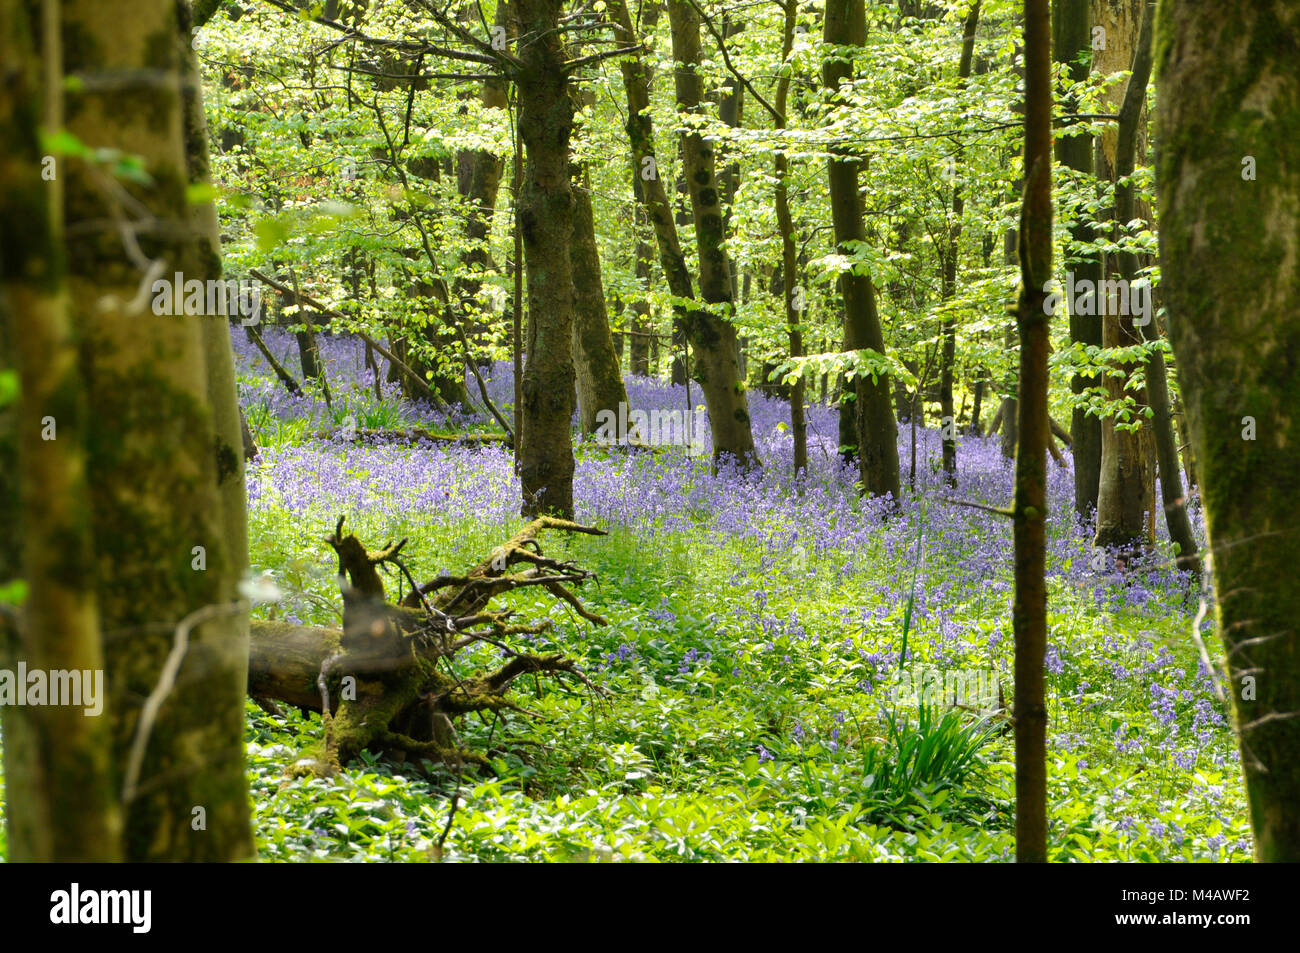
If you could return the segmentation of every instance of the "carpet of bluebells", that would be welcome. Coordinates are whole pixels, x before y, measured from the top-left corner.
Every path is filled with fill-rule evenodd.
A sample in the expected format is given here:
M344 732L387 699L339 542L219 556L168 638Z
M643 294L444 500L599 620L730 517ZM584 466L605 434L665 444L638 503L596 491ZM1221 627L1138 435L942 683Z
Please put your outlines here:
M817 403L809 410L809 472L794 479L787 404L755 392L750 401L763 475L711 474L707 460L674 448L630 452L576 437L575 518L609 530L607 537L549 540L548 552L577 560L600 574L583 597L612 623L600 629L527 590L512 597L522 617L552 617L555 629L524 648L567 653L612 694L604 701L559 682L520 683L516 697L532 715L463 723L461 742L494 758L496 776L458 777L444 769L375 760L352 765L334 780L283 782L282 769L321 736L317 717L271 717L250 705L249 749L259 844L264 859L446 860L1009 860L1013 855L1012 738L996 698L965 705L922 704L897 689L898 672L987 672L1011 698L1011 527L1006 517L962 503L1005 506L1013 476L994 439L961 438L957 487L942 481L938 430L918 429L916 486L906 488L912 434L899 428L905 487L899 513L859 497L838 457L835 411ZM1192 634L1197 610L1208 595L1172 567L1162 525L1150 564L1124 571L1094 563L1086 529L1073 520L1071 471L1052 466L1049 485L1049 793L1051 857L1065 861L1241 861L1252 850L1234 736ZM468 568L519 527L519 490L508 449L358 440L351 431L422 427L444 433L491 430L490 417L477 405L450 412L412 403L364 367L364 346L324 335L320 344L333 399L289 395L240 333L235 335L240 397L261 448L248 473L253 568L274 577L283 598L256 610L261 616L337 625L341 613L332 555L323 541L339 514L372 547L403 536L417 578ZM629 378L629 401L635 409L685 410L702 395L655 380ZM514 391L508 363L491 368L487 391L508 416ZM271 332L267 342L288 367L298 369L293 337ZM466 666L497 664L486 645ZM1208 620L1201 629L1213 660L1219 651ZM457 790L455 821L439 846Z

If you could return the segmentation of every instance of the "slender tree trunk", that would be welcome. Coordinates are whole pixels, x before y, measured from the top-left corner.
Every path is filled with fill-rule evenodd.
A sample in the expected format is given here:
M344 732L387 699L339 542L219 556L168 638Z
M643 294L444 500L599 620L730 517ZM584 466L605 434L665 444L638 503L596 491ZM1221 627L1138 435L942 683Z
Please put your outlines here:
M519 127L528 153L520 207L520 223L526 260L531 340L523 379L522 436L519 455L525 516L548 514L566 518L572 517L574 462L570 427L575 380L572 352L573 318L573 283L569 247L572 235L573 205L569 165L573 112L570 85L564 66L566 55L558 28L562 0L517 0L521 34L533 38L518 49L522 65L518 81L520 109Z
M598 413L610 410L617 418L620 404L626 405L628 399L609 324L594 225L594 221L588 181L573 186L573 236L569 247L574 286L573 350L578 394L580 426L583 433L596 432Z
M735 326L730 320L733 309L731 267L723 244L726 237L712 142L691 128L681 135L683 165L695 228L701 307L689 310L683 323L694 353L694 369L703 390L710 420L715 464L727 458L743 470L758 469L759 461L754 445L746 391L739 367L739 351ZM672 30L673 55L676 62L675 89L678 109L689 118L699 112L702 100L702 82L698 70L700 59L700 16L688 0L667 0Z
M1024 194L1020 233L1021 290L1017 320L1020 337L1019 441L1017 454L1014 511L1015 591L1012 621L1015 635L1014 708L1016 760L1016 837L1018 862L1045 862L1047 833L1045 664L1046 634L1045 538L1047 449L1050 438L1048 416L1050 330L1043 285L1050 280L1052 259L1050 18L1048 0L1025 0L1024 19L1025 77L1026 84Z
M739 149L727 148L725 152L730 153L717 177L723 212L723 228L725 236L732 234L731 218L740 177ZM743 128L744 104L744 87L733 77L727 77L728 85L721 90L717 98L718 119L733 129ZM724 10L721 19L721 34L725 43L746 29L743 21L732 19L731 13ZM728 253L728 269L730 276L730 300L734 303L740 301L737 271L733 257ZM737 343L742 353L748 342L742 339ZM740 375L744 380L744 364L742 359Z
M488 150L476 150L468 156L470 169L465 197L470 211L465 223L466 237L471 244L464 261L476 272L490 267L491 261L487 245L490 237L497 198L504 169L504 158ZM484 80L481 95L482 107L503 112L508 107L507 82L503 76L495 75ZM494 25L506 31L511 41L515 40L510 5L506 0L498 0ZM461 279L456 287L457 295L462 301L477 297L482 283L475 277Z
M943 322L940 385L942 453L942 467L949 485L955 485L957 462L957 433L953 394L956 341L956 320L949 316ZM955 297L960 240L964 205L959 182L953 178L952 217L948 230L948 243L943 257L942 296L945 302ZM980 0L972 4L964 23L962 49L958 73L958 87L963 90L971 72L975 38L980 12ZM961 155L960 148L954 169L958 167Z
M646 213L639 196L634 214L638 227L638 236L635 247L634 271L638 282L638 293L630 306L633 313L631 342L630 347L630 374L651 377L652 371L650 358L653 338L649 337L653 330L650 318L650 306L648 298L650 287L653 249L640 235L640 226L649 223L641 221ZM639 176L634 176L634 185L639 183Z
M1300 319L1295 306L1300 297L1300 75L1296 70L1300 9L1285 0L1187 0L1159 5L1157 37L1159 91L1157 173L1160 211L1160 255L1171 337L1204 503L1216 593L1216 617L1224 646L1258 862L1300 862L1300 638L1296 626L1300 603L1294 577L1300 561L1300 510L1295 506L1296 475L1300 470L1300 419L1294 411L1300 388Z
M16 632L4 631L8 623L0 618L0 666L12 673L20 662L30 671L104 673L97 600L89 580L95 576L90 517L84 503L88 490L84 442L91 423L85 402L63 284L62 213L62 170L56 161L53 178L46 180L37 127L56 130L62 126L62 81L58 4L0 0L0 56L6 75L0 85L0 130L5 148L0 157L0 310L19 376L17 477L22 504L1 514L15 542L21 538L21 574L29 591ZM3 716L8 860L21 862L112 861L121 859L121 816L109 764L107 713L58 704L0 707ZM28 22L27 9L40 18L39 24ZM37 56L35 34L40 33L42 54Z
M873 380L870 375L859 375L855 381L856 441L863 491L871 495L890 495L897 500L900 494L896 428L889 375L881 374ZM862 0L827 0L823 40L832 47L823 63L823 84L833 94L842 82L853 75L852 50L865 42L865 13ZM862 162L848 152L833 156L827 165L835 239L840 254L853 255L852 245L866 241L861 194L857 182ZM845 350L855 351L870 350L884 356L885 346L876 306L875 290L871 277L855 270L839 276L845 310Z
M794 227L789 205L789 160L784 150L778 150L775 159L776 182L774 200L782 251L782 288L791 357L797 358L803 355L802 327L803 313L806 303L806 294L801 290L796 300L797 254ZM794 65L788 61L792 50L797 14L797 0L784 0L784 14L782 40L782 68L775 96L775 127L780 131L785 129L788 92ZM807 468L807 429L804 410L805 388L804 377L801 373L790 389L791 428L794 443L793 454L793 468L796 475Z
M207 398L212 414L215 437L216 468L226 560L224 577L218 579L223 599L228 605L243 604L239 587L249 569L245 459L257 452L239 404L232 350L230 321L220 315L204 315L201 319L202 348L207 384ZM212 187L209 148L209 132L202 97L202 77L192 43L192 32L187 3L177 0L176 7L182 51L182 92L187 182L192 189L208 190ZM215 205L211 200L189 204L194 245L194 274L210 281L223 278L220 226ZM243 696L247 678L249 626L248 612L243 608L225 616L231 639L223 669L233 684L225 687L238 695L227 716L237 715L239 738L243 730ZM227 807L221 823L235 831L248 831L252 821L244 803ZM314 357L320 358L309 310L304 315ZM318 369L324 394L329 401L329 388L322 364ZM235 728L234 717L228 727Z
M1186 471L1188 488L1198 486L1198 482L1194 454L1189 431L1186 422L1186 416L1181 400L1175 399L1172 413L1176 422L1179 439L1181 441L1180 452Z
M655 150L654 130L650 107L650 69L642 55L630 55L619 60L628 108L627 129L632 156L634 193L642 204L653 228L661 265L669 291L678 301L674 304L672 330L672 382L677 385L686 383L685 363L680 359L686 346L684 329L688 308L686 303L695 299L692 280L682 252L673 209L662 179L662 171ZM608 0L606 8L614 26L615 39L622 46L638 45L642 40L634 27L624 0ZM658 4L651 4L644 8L647 26L658 17Z

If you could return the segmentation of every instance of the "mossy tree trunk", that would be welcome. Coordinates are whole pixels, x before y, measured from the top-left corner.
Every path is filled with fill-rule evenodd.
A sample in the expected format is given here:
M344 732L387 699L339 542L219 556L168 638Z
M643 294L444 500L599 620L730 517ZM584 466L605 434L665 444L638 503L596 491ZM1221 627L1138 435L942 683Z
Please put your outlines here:
M636 222L638 235L635 247L634 272L638 282L638 293L629 306L633 314L629 350L629 370L632 375L649 376L658 370L651 361L653 327L651 321L651 310L648 298L651 286L653 248L642 236L641 228L649 226L644 219L645 209L638 192L634 218ZM634 185L639 185L639 176L634 176Z
M460 303L460 312L468 323L467 332L496 317L482 297L482 274L493 267L489 249L493 221L505 163L504 158L489 150L475 150L458 154L458 163L469 167L463 191L468 211L464 224L466 241L471 244L462 261L471 274L459 277L455 283L455 294ZM479 99L484 108L504 112L508 107L508 82L505 76L494 72L484 82ZM502 0L497 4L494 27L505 31L511 43L515 41L515 23L509 2ZM471 12L477 21L477 14L469 4L462 6L461 16L468 24ZM468 394L461 384L462 395L458 402L468 403ZM454 346L454 333L450 343Z
M65 217L77 236L68 242L70 293L87 396L100 424L87 432L97 591L104 637L114 781L125 802L124 856L131 860L238 860L253 855L242 731L247 642L242 636L244 606L230 597L240 566L225 515L222 486L239 471L238 436L230 436L228 419L238 420L233 406L215 413L208 396L218 369L209 367L202 316L158 317L136 303L143 275L122 248L113 201L97 171L82 163L69 163ZM140 209L135 226L144 254L162 265L162 274L203 280L213 269L213 248L203 249L187 201L184 76L187 53L176 0L128 0L110 5L88 0L63 3L66 72L104 79L68 93L68 129L90 148L113 148L142 157L152 184L129 186ZM176 651L180 661L171 679L167 660Z
M889 375L882 374L874 379L869 375L858 375L851 388L856 398L841 405L841 414L852 413L863 492L872 495L891 495L896 501L900 494L897 434ZM825 15L824 40L828 47L822 69L823 84L832 95L837 91L841 82L853 76L853 50L866 42L865 11L862 0L828 0ZM857 243L865 242L864 210L858 182L861 160L847 150L828 161L829 192L835 239L839 253L852 257ZM844 348L849 351L870 350L884 356L885 347L877 309L875 289L871 276L856 268L838 278L844 301ZM841 425L841 435L848 429Z
M1177 439L1172 419L1163 349L1156 347L1151 350L1145 365L1146 391L1152 413L1149 430L1159 467L1162 506L1169 535L1177 550L1177 566L1195 573L1201 569L1197 544L1191 527L1183 491ZM1137 118L1144 100L1152 66L1152 36L1154 28L1155 0L1148 0L1144 6L1132 73L1121 109L1116 165L1115 219L1118 224L1134 220L1136 213L1135 187L1128 180L1134 170ZM1161 340L1154 299L1148 296L1150 310L1140 328L1141 337L1150 344ZM1131 251L1123 251L1118 255L1120 276L1131 286L1137 277L1138 265L1137 255Z
M1074 475L1074 508L1079 517L1091 520L1096 512L1101 463L1101 419L1077 406L1072 412L1071 426ZM1086 79L1090 68L1089 60L1080 60L1080 54L1092 49L1092 0L1053 0L1053 49L1055 62L1066 65L1068 78L1076 82ZM1087 135L1066 135L1064 129L1055 141L1056 158L1060 164L1089 178L1093 172L1093 138ZM1069 317L1070 341L1077 347L1102 347L1102 322L1097 315L1075 314L1072 301ZM1065 262L1078 281L1091 281L1094 289L1101 276L1100 263L1095 255L1076 253ZM1078 243L1091 242L1095 236L1084 215L1079 214L1070 229L1071 241ZM1090 377L1075 373L1071 380L1071 391L1078 396L1095 381ZM1068 113L1078 113L1078 102L1069 99L1063 104Z
M746 390L741 372L737 333L731 318L734 304L731 265L725 249L725 221L713 143L692 127L682 131L680 143L685 180L694 224L699 265L700 306L688 311L684 326L694 354L692 369L701 385L709 415L715 464L725 459L746 470L757 469L760 464L754 444ZM673 55L676 65L674 80L677 107L688 123L697 118L704 98L700 73L700 13L686 0L667 0L672 30Z
M1258 861L1300 861L1300 635L1295 568L1300 562L1300 512L1294 498L1300 463L1300 418L1294 411L1300 388L1300 314L1300 83L1300 8L1284 0L1185 0L1160 4L1156 42L1157 82L1160 98L1156 179L1160 211L1160 256L1173 350L1204 503L1215 585L1217 624L1224 643Z
M1149 403L1146 387L1136 389L1126 386L1140 366L1136 361L1111 365L1120 376L1108 375L1104 381L1108 398L1112 403L1131 396L1135 403L1134 418L1122 428L1113 414L1101 422L1102 445L1095 545L1122 552L1145 549L1154 540L1154 526L1147 524L1154 500L1154 457L1145 413ZM1144 96L1150 60L1146 59L1147 75L1132 75L1128 83L1112 93L1109 99L1121 112L1120 123L1101 137L1100 170L1109 181L1117 182L1121 165L1131 169L1144 152L1146 114ZM1100 25L1106 29L1106 49L1097 51L1096 64L1104 74L1143 65L1140 25L1143 0L1096 0L1093 7ZM1109 297L1099 289L1096 305L1101 312L1102 340L1106 348L1134 347L1143 341L1125 297ZM1108 280L1123 279L1119 256L1104 255L1101 274ZM1127 222L1117 215L1121 189L1117 188L1112 220L1113 235Z
M676 220L662 178L663 171L656 156L653 120L650 110L650 68L644 56L633 54L620 58L619 64L623 79L628 111L627 129L632 160L633 191L648 217L654 233L661 266L670 294L674 297L672 331L672 382L681 385L686 381L685 364L682 359L686 343L684 331L690 304L694 299L693 282L682 251ZM607 9L617 42L625 47L641 43L624 0L608 0ZM643 10L647 30L658 17L658 4L652 4Z
M212 415L218 491L225 553L224 574L218 581L222 601L232 606L244 599L238 588L250 570L245 465L252 438L239 405L231 339L232 325L220 314L199 315L208 404ZM182 95L187 180L191 188L204 190L212 187L208 128L202 93L202 76L191 40L192 29L187 2L175 0L181 45ZM205 280L220 280L223 276L220 227L215 205L211 200L190 203L193 246L191 250L193 274ZM243 609L227 615L229 646L222 673L229 680L222 692L225 699L246 684L250 620ZM248 829L252 823L248 812L228 807L222 820L234 830ZM243 705L224 714L228 728L235 728L233 716L237 712L239 737L243 731ZM313 354L320 359L314 333L311 338ZM321 381L328 399L329 390L321 369Z
M602 411L611 411L617 418L620 404L628 404L618 356L610 329L596 238L589 180L584 171L583 181L573 183L573 234L570 246L570 260L573 273L574 295L573 351L578 393L580 429L585 433L594 433L597 428L597 416Z
M572 235L573 199L570 183L570 142L574 110L559 23L561 0L517 0L520 33L533 39L519 46L521 65L517 78L520 109L520 131L528 153L520 206L520 223L526 260L530 341L523 381L519 457L525 516L546 513L567 518L572 515L574 463L570 425L573 410L575 379L572 351L573 319L573 283L569 247Z
M58 3L0 0L0 143L0 306L4 341L11 346L21 394L14 419L17 450L15 469L21 501L9 499L0 515L19 552L8 554L0 582L16 571L27 583L28 595L16 628L0 617L0 666L12 673L20 662L30 671L102 673L104 666L97 599L89 580L95 577L84 441L91 422L83 393L65 291L62 239L62 169L57 159L48 179L37 127L54 130L63 125ZM89 715L87 708L52 700L54 704L0 707L3 716L8 860L22 862L113 861L122 859L121 815L110 769L107 709ZM20 554L21 569L11 561Z

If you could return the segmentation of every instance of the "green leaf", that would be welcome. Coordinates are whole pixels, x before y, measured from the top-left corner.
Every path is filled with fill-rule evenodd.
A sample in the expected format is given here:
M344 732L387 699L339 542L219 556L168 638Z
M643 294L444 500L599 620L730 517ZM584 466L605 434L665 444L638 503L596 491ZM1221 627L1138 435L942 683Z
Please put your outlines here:
M42 149L48 154L59 156L77 156L82 157L90 155L92 151L77 137L66 129L60 129L53 132L42 131L40 138Z
M258 248L262 251L269 251L283 244L289 238L290 230L286 222L278 216L272 216L261 219L255 223L254 230L256 235Z
M201 204L215 200L219 194L217 189L210 183L194 183L187 186L185 196L187 203L195 205Z
M20 388L18 374L13 370L2 370L0 374L0 410L18 400Z
M9 582L0 584L0 604L6 604L14 606L20 606L24 604L28 593L28 586L24 580L13 580Z

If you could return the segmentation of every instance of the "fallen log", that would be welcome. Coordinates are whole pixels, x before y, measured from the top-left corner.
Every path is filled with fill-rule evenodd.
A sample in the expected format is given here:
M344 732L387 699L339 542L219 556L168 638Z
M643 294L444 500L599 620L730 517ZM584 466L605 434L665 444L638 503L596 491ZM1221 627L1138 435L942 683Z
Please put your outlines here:
M466 446L502 446L510 449L513 443L508 435L491 433L442 434L423 428L413 428L393 430L364 428L355 430L327 429L312 431L311 436L321 439L349 439L377 443L417 443L423 441L439 444Z
M511 646L511 636L547 632L550 622L515 623L511 612L490 609L493 598L522 587L539 587L572 606L579 616L599 626L607 620L586 608L573 590L594 576L589 570L544 555L537 537L546 530L604 536L603 530L544 516L531 522L462 576L444 575L417 585L401 558L406 539L377 551L368 551L354 534L344 535L342 517L328 541L338 557L343 605L342 628L308 626L276 621L254 621L251 626L248 693L260 702L281 702L321 713L326 732L322 749L289 768L291 774L329 775L364 750L375 750L398 760L427 760L455 765L488 763L482 755L459 747L454 720L470 712L524 711L507 697L512 681L524 674L571 678L602 694L573 661L559 654L535 655ZM507 660L496 670L463 673L456 670L457 655L481 642L498 648ZM395 567L411 588L397 603L387 601L379 567Z

